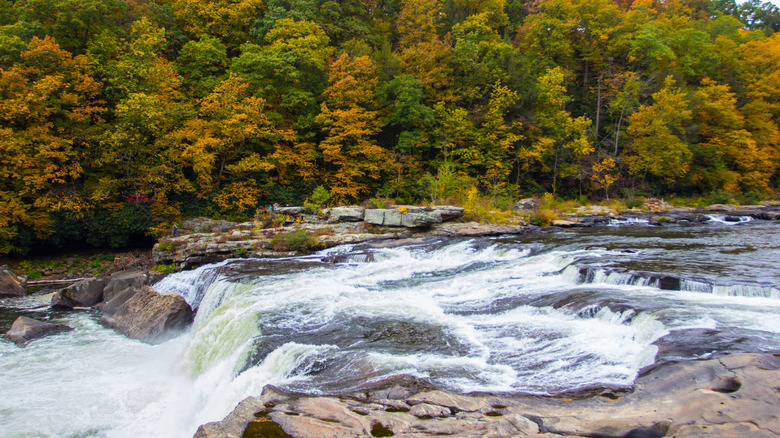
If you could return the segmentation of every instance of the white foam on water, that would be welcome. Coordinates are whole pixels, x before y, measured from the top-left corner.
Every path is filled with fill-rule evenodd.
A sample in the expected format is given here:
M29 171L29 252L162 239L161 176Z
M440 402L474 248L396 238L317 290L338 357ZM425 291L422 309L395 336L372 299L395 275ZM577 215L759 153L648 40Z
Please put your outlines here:
M732 221L726 220L727 215L707 215L708 219L708 222L720 224L725 225L736 225L745 223L749 222L753 220L753 218L749 216L728 216L730 217L734 217L738 218L738 221Z

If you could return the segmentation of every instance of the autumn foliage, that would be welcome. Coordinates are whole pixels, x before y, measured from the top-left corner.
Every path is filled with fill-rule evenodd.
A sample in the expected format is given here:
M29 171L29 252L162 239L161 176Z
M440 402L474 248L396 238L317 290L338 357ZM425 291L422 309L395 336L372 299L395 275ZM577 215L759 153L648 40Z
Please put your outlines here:
M395 198L399 202L437 202L478 192L495 200L542 194L598 197L679 194L686 195L773 196L780 179L780 9L768 3L721 0L686 1L542 0L527 2L503 0L392 0L388 1L260 0L81 0L0 0L0 254L27 250L32 243L59 244L91 238L94 244L124 245L130 241L117 235L186 215L243 216L273 202L302 204L320 185L332 195L328 203L356 202L375 197ZM113 224L110 232L83 225L97 221Z

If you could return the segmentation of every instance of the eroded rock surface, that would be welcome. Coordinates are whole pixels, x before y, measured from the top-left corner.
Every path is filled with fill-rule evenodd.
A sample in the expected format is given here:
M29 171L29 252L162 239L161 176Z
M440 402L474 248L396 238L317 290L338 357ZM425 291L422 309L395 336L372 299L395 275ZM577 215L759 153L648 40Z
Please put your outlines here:
M335 397L293 394L268 385L260 397L246 398L224 421L203 425L195 436L199 438L233 436L255 437L252 431L276 427L277 435L301 438L385 436L407 437L444 436L473 437L622 437L631 436L652 437L673 436L678 438L712 436L725 437L767 437L780 435L780 403L777 386L780 379L780 354L735 354L716 359L663 364L638 379L633 391L622 396L609 391L593 397L576 399L526 396L462 395L423 388L399 378L391 385Z

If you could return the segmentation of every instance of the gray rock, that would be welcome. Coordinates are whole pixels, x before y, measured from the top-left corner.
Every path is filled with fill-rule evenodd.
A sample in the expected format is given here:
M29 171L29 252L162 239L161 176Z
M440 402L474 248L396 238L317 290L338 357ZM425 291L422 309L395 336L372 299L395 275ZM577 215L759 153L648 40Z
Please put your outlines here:
M514 208L515 213L520 214L526 214L531 213L539 209L539 203L537 199L533 198L525 198L520 200L515 203Z
M92 278L83 280L68 287L58 292L52 297L51 306L61 308L88 307L98 304L103 298L103 291L106 284L106 280L102 278Z
M74 330L70 326L48 323L36 320L28 317L20 316L15 320L10 329L3 337L21 347L24 347L32 341L44 337Z
M103 290L103 301L109 301L113 299L115 295L129 288L135 289L147 284L148 280L147 274L141 271L135 270L130 271L123 271L112 274L109 278Z
M230 231L238 226L238 224L233 222L222 220L216 220L202 217L184 221L181 228L199 233L226 232Z
M383 225L386 226L398 227L402 226L402 218L405 213L402 213L397 210L386 210L384 216L384 221Z
M111 328L128 337L141 340L150 343L158 343L163 342L189 326L193 321L194 313L182 296L174 293L161 294L149 286L144 286L138 289L132 288L126 289L101 305L102 316L99 321L102 325Z
M401 225L408 228L417 228L428 227L434 224L442 223L441 215L437 212L426 212L424 213L407 213L401 215Z
M385 213L390 210L384 209L368 209L370 210L365 210L364 215L364 221L369 224L374 225L380 226L384 224Z
M432 207L432 210L439 213L443 221L451 220L463 216L465 212L464 208L447 205L443 206L436 206Z
M364 210L362 207L354 206L346 206L342 207L337 207L329 209L323 211L329 218L333 222L354 222L363 221L364 217Z
M7 266L5 265L0 266L0 297L22 297L25 295L26 287L26 277L22 276L19 276Z
M291 215L295 216L300 215L303 211L303 207L280 207L275 211L279 214Z

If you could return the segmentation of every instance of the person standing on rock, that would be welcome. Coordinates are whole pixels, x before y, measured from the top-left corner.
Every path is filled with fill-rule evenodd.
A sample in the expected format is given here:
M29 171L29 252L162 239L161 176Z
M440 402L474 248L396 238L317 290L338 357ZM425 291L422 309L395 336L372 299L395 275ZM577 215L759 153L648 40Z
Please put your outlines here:
M173 224L172 231L172 237L177 237L177 231L178 229L176 224Z

